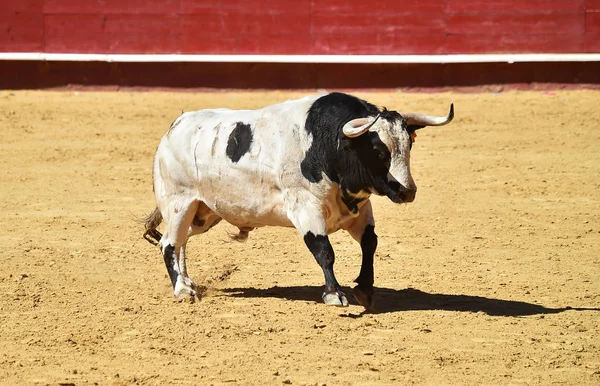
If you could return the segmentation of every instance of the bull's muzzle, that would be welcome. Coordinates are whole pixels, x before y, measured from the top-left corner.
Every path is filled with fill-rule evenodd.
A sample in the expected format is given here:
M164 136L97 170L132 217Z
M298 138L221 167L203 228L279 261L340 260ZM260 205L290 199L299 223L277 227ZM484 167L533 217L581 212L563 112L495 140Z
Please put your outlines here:
M415 200L416 194L417 189L415 188L411 189L407 189L403 191L400 192L401 198L402 196L402 201L406 203L412 202Z
M406 203L413 202L416 196L417 187L406 188L396 181L389 181L388 185L390 189L388 190L387 195L393 202L398 203Z

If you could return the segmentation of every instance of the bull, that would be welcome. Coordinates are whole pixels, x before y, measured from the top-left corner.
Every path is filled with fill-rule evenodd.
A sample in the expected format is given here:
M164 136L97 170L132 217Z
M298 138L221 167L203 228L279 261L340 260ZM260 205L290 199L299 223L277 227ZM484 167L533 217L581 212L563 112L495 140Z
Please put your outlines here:
M310 96L254 110L208 109L184 113L176 119L161 140L155 154L153 165L153 185L157 206L145 221L145 239L160 246L175 298L196 297L197 287L188 275L186 267L186 245L190 236L204 233L223 220L237 227L240 232L233 238L244 241L250 231L263 226L295 227L323 271L325 284L322 300L326 305L347 306L348 302L334 274L335 255L328 235L343 228L361 245L362 265L353 292L357 301L368 310L374 310L374 281L373 258L378 245L370 195L386 196L395 203L408 203L414 201L417 189L410 171L410 153L417 130L427 126L441 126L453 121L453 104L447 116L439 117L410 112L406 113L380 108L357 97L335 92ZM156 228L165 221L164 234Z

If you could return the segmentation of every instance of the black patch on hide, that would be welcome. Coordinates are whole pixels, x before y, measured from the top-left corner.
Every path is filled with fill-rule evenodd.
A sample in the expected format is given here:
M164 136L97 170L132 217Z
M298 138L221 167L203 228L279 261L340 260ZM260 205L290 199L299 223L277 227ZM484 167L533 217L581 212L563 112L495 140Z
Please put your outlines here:
M233 161L231 162L237 163L241 158L245 154L249 151L253 138L250 124L245 124L241 122L237 122L235 127L231 133L229 137L226 150L226 155Z
M168 274L172 284L174 289L177 281L178 275L174 268L173 264L175 257L175 247L170 244L164 248L163 255L164 260Z
M351 213L356 214L358 213L358 204L368 198L368 197L359 198L353 195L347 191L343 191L341 199Z

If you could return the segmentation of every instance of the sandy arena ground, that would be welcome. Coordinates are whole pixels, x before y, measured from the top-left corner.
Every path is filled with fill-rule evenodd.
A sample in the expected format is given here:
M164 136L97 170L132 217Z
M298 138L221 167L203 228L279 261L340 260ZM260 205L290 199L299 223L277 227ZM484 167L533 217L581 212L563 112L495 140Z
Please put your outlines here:
M381 198L373 198L380 245L375 259L378 313L365 315L355 301L347 308L325 307L320 301L323 274L294 229L264 228L253 231L245 244L230 241L227 233L236 229L223 222L209 233L190 239L188 267L193 279L209 287L208 295L195 304L175 302L159 249L142 240L143 226L137 221L155 207L150 178L153 153L162 135L181 111L212 107L255 108L305 94L284 92L196 93L133 92L71 92L0 91L0 207L2 214L0 281L0 385L252 384L256 385L537 384L600 385L600 91L409 94L400 92L356 93L372 102L394 109L445 115L450 101L456 104L456 120L447 127L422 129L412 152L413 175L419 188L415 203L397 206ZM336 274L349 293L360 266L360 247L341 231L331 237L337 255Z

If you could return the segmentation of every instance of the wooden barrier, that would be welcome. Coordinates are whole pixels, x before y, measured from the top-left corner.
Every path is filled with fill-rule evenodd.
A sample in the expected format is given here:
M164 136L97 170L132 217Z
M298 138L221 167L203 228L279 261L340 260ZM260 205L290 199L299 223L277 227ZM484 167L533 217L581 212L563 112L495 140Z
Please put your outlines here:
M0 5L0 52L67 52L88 53L273 54L440 54L463 53L531 53L535 52L568 53L600 52L600 0L408 0L400 2L393 0L354 1L342 0L306 0L284 1L260 0L223 0L209 1L185 0L3 0Z
M3 0L0 4L0 53L153 54L276 55L407 55L553 53L600 53L600 0L408 0L400 2L396 0L351 1L347 0L303 0L289 1L255 0ZM41 87L57 87L72 84L96 86L101 85L187 87L277 88L350 87L450 87L499 83L524 84L534 82L577 84L581 83L600 84L600 69L597 61L574 63L519 63L443 64L380 63L376 64L344 63L340 64L300 63L154 63L148 55L148 63L117 63L85 62L0 60L0 88Z

